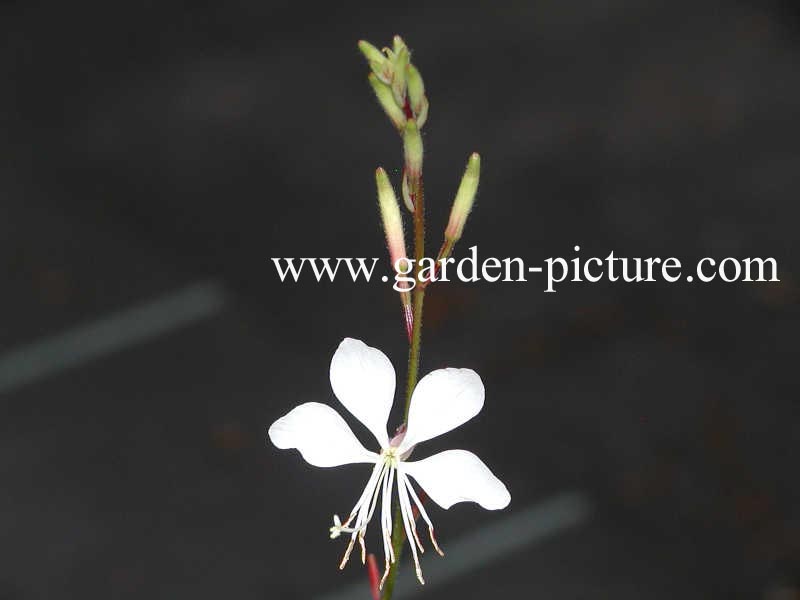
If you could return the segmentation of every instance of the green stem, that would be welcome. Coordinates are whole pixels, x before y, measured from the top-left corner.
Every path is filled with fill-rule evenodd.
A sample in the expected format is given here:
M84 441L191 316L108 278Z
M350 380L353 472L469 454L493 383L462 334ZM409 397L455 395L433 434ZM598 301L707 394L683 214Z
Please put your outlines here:
M424 193L421 176L411 181L411 187L414 199L414 239L415 261L414 275L416 284L413 293L413 313L414 319L409 354L406 394L403 422L406 422L410 405L411 396L418 379L419 362L423 317L424 289L420 284L421 261L424 256L425 241Z
M421 177L411 182L411 187L414 198L414 224L415 268L414 272L416 284L413 291L413 328L409 351L406 393L403 422L407 421L411 397L418 380L422 333L423 313L425 290L419 283L420 262L424 254L424 240L425 236L424 217L424 194ZM382 600L390 600L393 593L403 547L406 538L400 509L398 505L395 512L392 537L392 545L396 561L391 565L390 570L383 588Z
M404 411L403 422L406 423L410 406L410 400L418 379L420 353L421 349L422 319L422 315L425 291L422 287L418 286L413 293L413 304L414 324L411 343L409 351L408 370L406 392L406 398Z

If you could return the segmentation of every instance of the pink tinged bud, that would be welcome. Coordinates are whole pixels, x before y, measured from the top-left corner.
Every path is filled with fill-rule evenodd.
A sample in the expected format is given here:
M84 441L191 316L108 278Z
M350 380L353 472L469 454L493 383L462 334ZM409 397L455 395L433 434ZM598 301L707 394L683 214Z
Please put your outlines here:
M376 172L376 181L379 206L392 265L397 270L398 266L407 262L407 257L404 238L402 219L399 206L392 186L384 169L378 168ZM407 335L410 343L412 338L414 321L408 282L400 281L400 296L403 312L403 319Z
M370 73L368 78L378 101L384 111L398 130L403 132L406 122L406 117L402 108L395 101L391 87L385 83L374 73Z
M398 260L407 260L402 219L395 193L384 169L378 168L376 172L376 181L379 206L391 260L393 266L398 264Z
M423 151L423 147L422 140L418 126L414 119L408 119L405 126L403 137L406 170L409 177L416 179L420 177L422 173Z
M477 153L473 153L470 157L453 203L447 227L445 231L445 237L447 241L454 242L460 239L467 219L472 208L478 187L480 171L480 158Z

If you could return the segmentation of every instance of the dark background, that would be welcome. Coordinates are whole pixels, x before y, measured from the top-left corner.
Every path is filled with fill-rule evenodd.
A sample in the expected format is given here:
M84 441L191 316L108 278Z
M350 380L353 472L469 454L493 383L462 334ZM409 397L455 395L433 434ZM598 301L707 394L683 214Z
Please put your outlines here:
M800 569L798 339L797 185L800 180L800 13L792 3L609 1L375 4L353 6L247 1L190 7L157 3L23 3L2 8L0 179L0 363L50 336L204 280L226 291L222 310L160 336L0 390L0 598L310 598L364 578L359 568L335 569L344 544L325 539L332 514L348 511L367 477L359 466L320 471L264 442L266 426L295 405L310 400L335 403L327 378L329 359L341 338L352 335L384 350L402 373L405 345L396 296L385 284L279 283L271 256L386 256L374 198L373 169L382 164L396 177L401 159L398 140L371 95L356 40L387 44L395 32L404 36L424 77L432 108L425 133L430 248L436 248L468 152L484 156L480 196L456 256L475 243L483 256L521 256L533 264L551 256L607 256L676 256L689 266L702 257L775 257L781 284L561 284L556 294L543 294L544 282L434 286L428 296L422 372L444 365L473 367L484 378L488 398L482 415L425 450L462 446L478 453L509 486L513 512L564 490L580 490L595 506L589 522L422 596L450 598L797 598ZM441 543L501 518L470 504L433 512Z

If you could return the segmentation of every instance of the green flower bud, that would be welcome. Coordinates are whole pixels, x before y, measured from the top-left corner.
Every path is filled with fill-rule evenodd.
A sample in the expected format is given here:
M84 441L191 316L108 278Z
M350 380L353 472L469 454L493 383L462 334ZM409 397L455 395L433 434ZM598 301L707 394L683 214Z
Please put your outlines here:
M366 58L370 68L375 75L384 83L391 83L394 70L394 65L383 53L374 46L368 42L361 40L358 44L358 48Z
M391 261L394 266L397 261L406 258L406 252L403 228L402 218L397 200L392 186L384 169L378 168L376 172L376 183L378 195L378 201Z
M381 106L387 115L398 130L403 131L406 123L406 117L401 107L396 103L390 86L380 80L377 75L371 73L368 78L375 94Z
M418 70L413 64L409 64L407 70L407 92L411 108L415 116L418 116L423 107L423 102L425 99L424 83Z
M368 62L380 62L387 59L386 58L383 53L376 47L370 43L364 40L360 40L358 43L358 47Z
M368 61L371 69L381 81L387 84L391 83L393 71L393 63L379 50L367 41L361 40L358 44L359 49Z
M445 233L446 240L450 242L456 242L461 236L468 216L472 208L478 187L480 171L480 158L477 153L473 153L470 157L452 206L448 223Z
M407 48L403 47L396 53L394 58L392 80L391 84L395 100L398 105L402 107L405 103L406 91L406 76L410 58Z
M401 49L409 50L408 49L403 39L398 35L393 35L393 48L395 54L399 53Z

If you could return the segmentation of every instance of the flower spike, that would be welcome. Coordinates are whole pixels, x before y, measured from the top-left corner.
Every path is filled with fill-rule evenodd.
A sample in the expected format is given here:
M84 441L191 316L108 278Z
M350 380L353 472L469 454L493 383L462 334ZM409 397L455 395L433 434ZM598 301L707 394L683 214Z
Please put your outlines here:
M485 390L479 375L470 369L438 369L418 380L425 288L435 277L435 272L420 281L425 250L425 202L422 172L424 154L421 132L430 111L422 76L411 60L411 52L401 36L395 35L389 47L379 48L362 39L357 45L369 66L368 80L381 107L401 137L404 153L401 186L402 201L413 216L414 262L408 261L401 211L395 191L384 168L375 172L378 203L389 253L396 272L393 288L400 293L409 345L403 421L392 436L386 430L396 386L395 371L385 354L356 339L344 338L331 359L330 384L339 402L374 435L378 449L373 452L362 446L341 416L328 405L312 402L302 404L274 422L267 432L272 443L280 449L295 448L310 465L325 468L348 464L370 464L372 469L366 484L344 522L334 513L329 538L348 537L339 568L343 570L358 542L360 556L367 569L373 600L392 598L403 542L408 541L419 583L425 584L420 560L425 550L416 525L419 519L427 525L432 547L442 556L429 510L423 503L427 498L445 510L457 502L471 501L490 511L505 508L511 499L508 489L476 455L464 450L447 450L419 460L409 460L417 445L456 428L479 413L484 403ZM437 263L448 256L461 235L473 205L479 182L480 157L474 153L469 159L453 203ZM366 533L375 513L383 544L384 571L380 579L375 556L367 552Z

